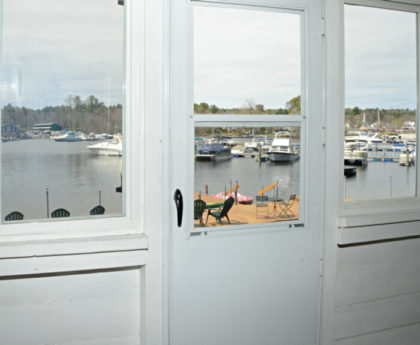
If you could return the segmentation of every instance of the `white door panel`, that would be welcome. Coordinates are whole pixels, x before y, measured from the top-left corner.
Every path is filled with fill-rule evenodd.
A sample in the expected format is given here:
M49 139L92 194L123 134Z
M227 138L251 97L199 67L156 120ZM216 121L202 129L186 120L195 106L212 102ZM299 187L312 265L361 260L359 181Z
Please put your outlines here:
M304 135L303 148L306 152L301 170L303 191L302 207L305 215L299 221L304 227L294 227L293 222L279 222L266 227L260 224L255 227L218 229L214 231L208 228L193 228L192 222L194 181L193 152L194 126L192 112L192 51L191 43L192 3L184 0L173 0L170 5L170 78L169 131L171 136L169 157L170 181L170 199L176 189L180 189L183 195L184 208L183 225L177 228L175 204L171 198L171 215L169 271L170 308L169 313L169 329L170 345L270 345L280 344L313 345L318 343L320 288L319 270L321 257L323 160L322 145L322 46L320 1L299 2L308 6L299 8L304 13L305 55L304 77L305 115L301 124Z

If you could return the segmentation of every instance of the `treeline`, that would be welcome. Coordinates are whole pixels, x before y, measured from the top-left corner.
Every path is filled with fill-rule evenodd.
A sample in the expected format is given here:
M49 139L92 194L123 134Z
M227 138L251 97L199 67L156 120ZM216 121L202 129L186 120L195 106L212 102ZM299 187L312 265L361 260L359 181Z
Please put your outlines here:
M286 103L285 108L270 109L266 109L264 105L260 104L256 104L253 100L246 100L243 107L237 108L222 108L215 105L214 104L210 105L204 102L194 104L194 113L199 114L300 114L301 107L300 106L300 96L296 96Z
M2 108L2 124L10 123L9 124L19 125L23 131L31 130L32 126L37 123L56 123L64 128L88 133L93 132L100 133L105 132L118 133L122 132L122 104L106 106L99 99L92 95L83 100L80 96L75 96L69 95L64 101L64 105L54 106L47 106L41 109L33 109L25 107L19 107L8 104Z
M366 116L366 122L369 124L376 123L378 119L378 110L379 114L381 125L386 127L398 129L404 126L404 123L409 122L416 122L416 111L408 109L391 109L369 108L364 109L357 107L349 108L345 108L345 120L349 122L353 128L357 128L361 126L363 119L364 113Z

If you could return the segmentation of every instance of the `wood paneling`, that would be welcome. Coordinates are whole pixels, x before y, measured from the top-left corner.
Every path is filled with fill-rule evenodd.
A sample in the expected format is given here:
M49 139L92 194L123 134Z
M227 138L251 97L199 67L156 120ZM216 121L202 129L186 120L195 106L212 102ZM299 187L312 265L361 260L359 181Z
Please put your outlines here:
M403 327L387 330L350 338L340 340L335 342L335 345L415 345L419 344L420 334L420 323L417 323Z
M335 335L336 344L344 345L381 344L420 344L419 332L420 314L420 239L407 240L344 248L338 250L336 290ZM401 336L401 341L397 340Z
M0 281L0 310L0 343L9 345L68 344L100 345L107 344L120 344L135 345L140 343L140 270L134 270L103 272L75 275L54 276Z

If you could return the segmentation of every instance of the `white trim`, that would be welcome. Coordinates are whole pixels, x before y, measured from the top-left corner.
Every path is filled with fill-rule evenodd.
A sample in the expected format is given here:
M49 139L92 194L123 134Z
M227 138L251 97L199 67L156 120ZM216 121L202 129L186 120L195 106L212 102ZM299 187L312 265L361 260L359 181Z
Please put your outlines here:
M213 233L224 231L270 229L288 230L296 224L305 224L309 221L305 218L305 209L307 205L306 192L308 176L307 170L308 162L307 152L308 138L305 125L309 99L308 100L309 77L308 73L309 57L307 56L309 40L308 4L305 0L300 3L284 1L241 1L192 1L187 5L190 14L187 26L187 62L193 59L193 17L192 12L194 6L213 6L290 13L300 15L300 32L301 52L300 57L301 79L300 83L301 109L301 115L291 115L219 114L210 115L206 114L193 114L189 116L187 135L185 136L188 152L194 152L194 127L260 127L264 126L277 127L300 127L301 162L299 187L300 195L299 220L281 222L246 225L238 225L218 227L210 227L203 230L194 227L193 218L193 205L184 203L185 235L187 239L192 234L205 232ZM187 69L186 101L185 109L191 109L194 104L193 90L193 63ZM185 195L192 195L194 187L191 183L186 186ZM194 164L190 164L188 174L194 181Z
M223 123L228 122L235 123L240 122L244 123L249 122L258 123L262 124L267 122L272 123L298 123L302 122L305 116L301 115L247 115L234 115L230 114L218 115L196 115L196 113L193 117L195 123L204 122L210 123L213 122L218 122Z
M419 10L418 6L410 4L399 2L384 0L344 0L344 3L349 5L353 5L367 7L372 7L384 9L394 10L408 12L414 12L418 14Z
M125 216L89 218L72 218L68 220L59 220L55 221L45 220L0 225L0 242L24 242L32 240L45 240L47 244L49 240L76 238L84 238L88 239L97 236L123 235L141 233L143 229L143 220L141 216L144 203L143 194L139 192L144 189L144 182L143 163L145 146L144 137L144 82L144 43L145 39L144 24L144 0L139 1L126 1L125 26L126 35L125 74L125 114L123 118L124 128L124 145L125 153L124 157L125 169L123 173L123 207L125 207Z
M358 227L345 227L339 228L338 244L343 245L356 244L386 240L398 239L412 237L416 237L420 236L420 217L417 217L417 221L408 221L397 223L383 224Z
M340 222L347 222L346 217L357 213L365 215L372 214L382 215L375 217L371 217L381 223L380 219L401 218L402 212L407 206L411 209L420 209L420 199L414 196L411 198L406 198L410 201L400 203L398 199L359 200L350 202L341 201ZM345 55L344 46L344 5L353 5L409 12L413 12L417 14L417 84L417 124L419 121L419 102L420 98L419 63L419 51L420 47L418 17L420 10L419 6L390 1L380 0L340 0L340 19L338 23L341 40L340 47L334 47L340 49L339 54L341 60L344 66ZM344 98L345 86L344 73L344 67L339 80L343 90L343 105L341 112L344 110ZM344 201L344 185L343 178L339 178L339 183L340 199ZM419 195L418 189L420 185L419 181L418 164L416 164L416 187L413 193ZM341 154L341 161L344 152L342 134L339 140L339 147ZM344 116L338 132L339 133L344 133ZM419 143L419 129L417 129L417 146ZM343 167L343 162L340 162L340 172Z
M0 243L0 259L27 258L45 256L72 255L79 254L88 254L105 252L122 251L145 250L148 248L148 238L144 235L139 234L135 235L115 236L110 236L86 238L71 238L67 239L38 241L36 240L29 240L17 242L6 242Z
M146 251L133 251L129 252L101 253L66 256L42 257L11 259L6 259L0 260L0 277L8 277L30 275L35 275L56 273L79 272L97 270L139 267L145 265L147 260Z

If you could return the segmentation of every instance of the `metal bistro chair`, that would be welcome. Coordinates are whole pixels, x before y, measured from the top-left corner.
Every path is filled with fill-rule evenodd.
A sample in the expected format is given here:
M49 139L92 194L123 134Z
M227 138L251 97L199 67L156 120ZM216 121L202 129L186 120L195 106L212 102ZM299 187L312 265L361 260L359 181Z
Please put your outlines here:
M17 211L14 211L5 216L5 221L16 221L23 220L24 216L21 212Z
M200 199L196 199L198 200L194 200L194 220L199 220L200 224L201 225L203 226L204 225L202 217L204 212L206 208L206 202Z
M293 212L291 211L291 207L292 207L294 203L296 198L296 194L291 194L289 198L289 200L279 202L280 212L280 216L289 218L294 216Z
M269 215L269 210L268 203L269 199L268 196L264 195L257 195L255 199L256 203L256 218L258 218L258 209L265 207L267 210L267 218Z
M99 205L96 206L90 210L90 215L103 215L105 212L105 208L103 206Z
M54 218L68 217L70 216L70 212L62 208L60 208L55 210L51 213L51 217Z

